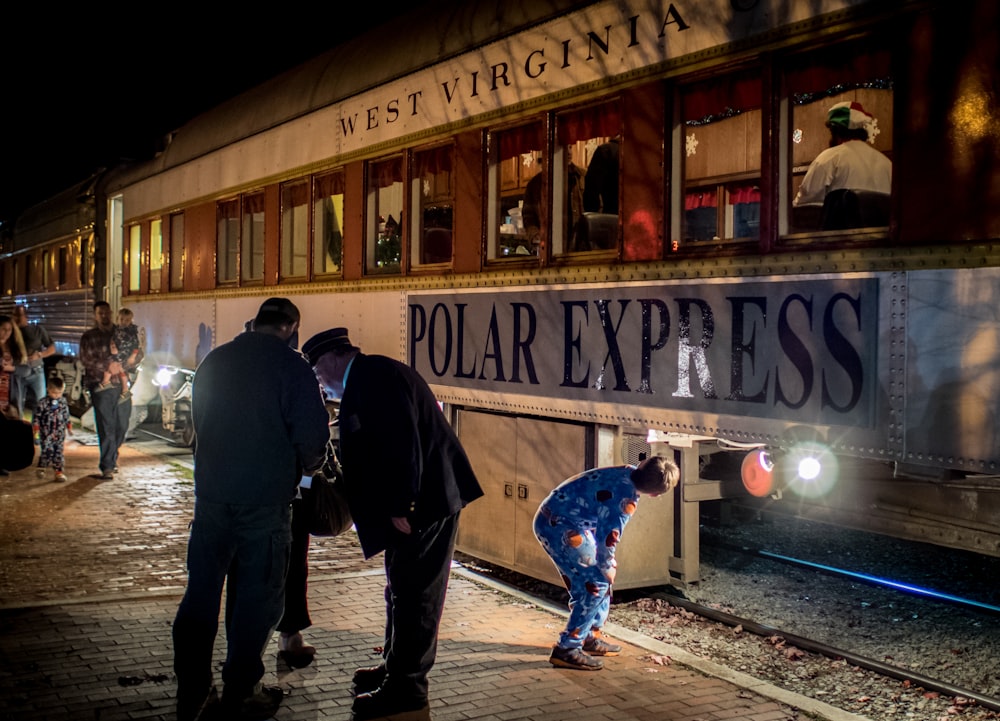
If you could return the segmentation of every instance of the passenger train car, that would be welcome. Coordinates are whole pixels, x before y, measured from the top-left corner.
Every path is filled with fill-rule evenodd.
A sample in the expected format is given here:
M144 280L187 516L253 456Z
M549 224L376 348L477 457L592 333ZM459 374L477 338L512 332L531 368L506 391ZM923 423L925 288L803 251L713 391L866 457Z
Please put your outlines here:
M619 588L697 581L698 504L730 497L827 521L996 555L1000 553L1000 125L997 95L1000 17L995 3L742 0L547 0L512 3L432 3L198 116L178 130L158 158L103 173L95 184L93 225L3 255L4 302L92 295L130 307L147 334L148 366L193 369L210 349L238 334L266 296L290 296L303 312L301 336L344 325L362 350L403 359L427 378L459 433L488 492L463 514L460 549L549 581L557 579L530 532L536 505L557 482L591 466L633 462L650 453L672 453L682 464L682 484L673 496L644 500L620 554ZM848 203L795 203L806 170L830 142L827 109L843 101L859 103L868 115L868 142L892 161L892 187L880 195L847 192ZM26 267L54 268L64 249L85 270L66 284Z

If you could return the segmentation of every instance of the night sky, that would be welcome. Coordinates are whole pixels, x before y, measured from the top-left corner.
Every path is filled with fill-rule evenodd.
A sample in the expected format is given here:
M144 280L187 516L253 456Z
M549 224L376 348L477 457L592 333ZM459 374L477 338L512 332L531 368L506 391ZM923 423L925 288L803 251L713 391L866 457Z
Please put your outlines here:
M306 10L232 8L226 19L212 19L209 24L189 28L190 19L173 17L183 11L178 5L137 5L141 18L116 17L109 26L95 17L112 11L110 6L88 3L88 14L39 3L39 10L12 9L10 2L0 13L0 82L4 120L0 130L0 221L11 224L19 212L86 179L100 166L112 167L122 159L152 158L161 138L197 114L300 63L388 17L419 3L387 2L377 16L347 25L334 5ZM202 21L215 15L202 8L196 15ZM171 17L157 16L161 6Z

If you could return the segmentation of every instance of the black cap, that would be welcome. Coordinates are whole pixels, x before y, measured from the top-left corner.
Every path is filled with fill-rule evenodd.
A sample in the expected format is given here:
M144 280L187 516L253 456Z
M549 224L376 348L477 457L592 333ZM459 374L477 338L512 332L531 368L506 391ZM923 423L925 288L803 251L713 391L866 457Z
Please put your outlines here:
M254 327L266 326L275 327L287 323L293 323L300 320L300 314L298 308L287 298L274 297L267 300L261 305L253 322Z
M311 365L315 365L321 356L328 352L336 350L346 350L354 348L349 338L347 329L343 327L338 327L323 331L309 338L302 347L302 352Z

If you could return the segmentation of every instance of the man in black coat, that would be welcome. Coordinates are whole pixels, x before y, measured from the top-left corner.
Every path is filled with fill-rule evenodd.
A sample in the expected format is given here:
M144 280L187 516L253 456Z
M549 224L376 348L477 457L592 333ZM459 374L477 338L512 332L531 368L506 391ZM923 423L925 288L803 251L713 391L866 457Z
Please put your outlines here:
M194 473L195 503L187 554L188 584L173 624L174 666L178 682L177 721L194 721L213 697L213 653L224 586L227 651L221 674L224 685L221 702L223 718L271 718L283 699L282 689L260 684L265 671L262 654L283 612L285 584L291 546L291 503L303 473L311 474L322 466L329 437L328 417L314 373L293 346L300 320L299 310L286 298L270 298L260 306L252 330L212 350L199 365L193 383L192 409L196 436Z
M341 456L348 500L365 558L385 551L386 590L386 622L383 664L355 672L354 720L358 721L429 708L427 675L435 660L439 624L444 604L461 508L484 494L461 445L425 381L413 369L389 357L364 354L351 344L345 328L336 328L314 335L302 347L328 397L340 401L339 420Z

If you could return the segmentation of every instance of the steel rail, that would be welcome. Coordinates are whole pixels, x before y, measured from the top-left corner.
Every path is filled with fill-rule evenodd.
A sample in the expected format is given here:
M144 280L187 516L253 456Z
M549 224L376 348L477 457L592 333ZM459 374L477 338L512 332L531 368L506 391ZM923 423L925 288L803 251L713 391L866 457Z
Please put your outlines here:
M806 638L711 608L665 592L657 591L650 595L655 598L659 598L695 614L734 627L739 626L762 637L779 636L796 647L835 659L842 659L853 665L896 679L913 683L928 690L935 691L953 697L962 697L974 700L978 705L1000 712L1000 699L988 696L896 666L888 664L810 639Z
M783 563L810 568L833 575L855 579L871 585L883 587L910 594L967 607L976 610L1000 615L1000 607L974 600L872 575L784 555L761 549L755 549L713 540L706 543L716 547L733 550L743 554Z

